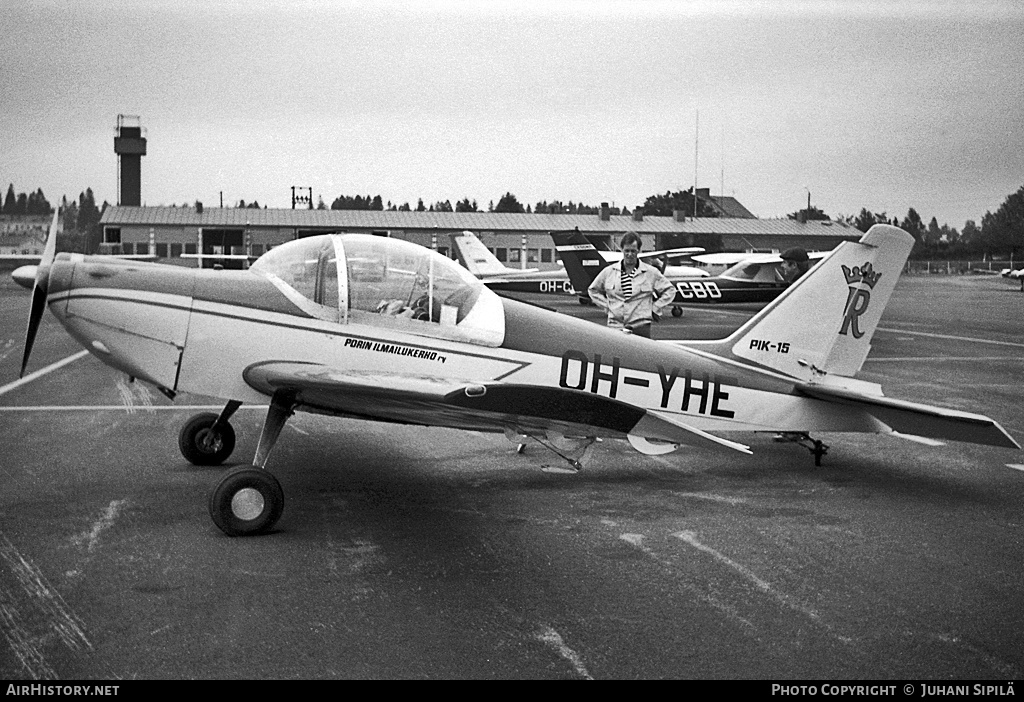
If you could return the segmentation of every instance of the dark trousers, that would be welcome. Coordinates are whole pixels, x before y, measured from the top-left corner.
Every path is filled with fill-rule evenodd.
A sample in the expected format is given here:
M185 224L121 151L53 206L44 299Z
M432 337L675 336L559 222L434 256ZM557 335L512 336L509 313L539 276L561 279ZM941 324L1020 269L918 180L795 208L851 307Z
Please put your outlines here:
M642 324L638 324L630 327L632 334L650 339L651 337L651 328L652 326L650 322Z

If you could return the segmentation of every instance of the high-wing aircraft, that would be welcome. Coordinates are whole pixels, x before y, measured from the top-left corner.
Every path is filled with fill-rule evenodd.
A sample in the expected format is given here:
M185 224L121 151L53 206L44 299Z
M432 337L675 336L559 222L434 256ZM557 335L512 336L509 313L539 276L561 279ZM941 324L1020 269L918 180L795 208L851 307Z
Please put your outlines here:
M231 469L217 482L208 501L212 520L227 535L259 534L273 528L285 508L282 487L266 467L288 417L298 411L378 421L506 433L515 443L531 436L579 469L598 436L626 440L643 455L665 454L685 445L751 453L749 446L721 435L733 432L789 432L809 441L817 464L827 448L809 432L899 433L1020 449L1016 441L996 422L986 416L887 398L879 385L854 378L867 355L874 332L914 240L899 228L877 224L858 242L845 242L725 340L672 343L648 340L497 295L456 262L409 241L354 234L328 234L293 240L266 253L248 270L197 269L64 253L55 256L53 229L33 289L22 371L24 375L45 305L73 337L105 364L154 385L170 398L187 392L224 399L223 411L193 416L177 437L182 455L193 464L218 465L229 459L236 441L230 418L243 403L270 403L252 464Z
M696 266L687 265L681 261L689 261L696 258L706 250L701 247L677 247L677 248L648 251L641 251L638 256L642 261L655 266L671 279L677 277L695 278L710 277L708 271ZM598 250L577 228L572 230L549 232L553 239L564 241L566 251L577 249L588 252L596 252L596 256L605 263L601 266L618 263L622 258L622 251L608 251ZM559 250L560 256L563 250Z
M542 271L535 268L523 270L506 267L470 230L451 235L454 252L462 265L479 278L491 289L518 292L541 293L576 294L569 277L564 269ZM662 251L644 252L640 257L649 262L662 256L687 256L703 252L703 247L688 247ZM700 268L685 266L669 266L668 270L675 274L698 277L710 275ZM597 253L601 259L612 263L621 260L621 252L602 251ZM582 240L587 241L576 229L575 234Z
M787 287L781 276L781 257L773 254L747 254L717 276L692 277L675 275L671 268L667 268L665 274L676 287L676 296L671 313L678 318L683 312L682 304L764 303L778 297ZM552 232L551 235L574 289L579 290L581 304L589 303L587 290L600 271L609 264L589 242L577 232ZM812 252L807 255L813 262L822 259L828 252Z
M542 271L536 268L524 269L517 269L506 266L485 246L475 234L468 230L450 235L454 251L460 263L488 287L495 290L530 293L546 293L573 294L573 289L564 269Z

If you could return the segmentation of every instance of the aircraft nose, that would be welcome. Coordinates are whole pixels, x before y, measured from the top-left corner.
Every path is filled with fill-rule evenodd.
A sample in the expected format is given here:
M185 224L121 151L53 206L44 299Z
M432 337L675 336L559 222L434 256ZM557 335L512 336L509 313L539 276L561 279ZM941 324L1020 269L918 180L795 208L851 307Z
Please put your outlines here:
M107 364L130 375L170 390L175 388L180 357L186 342L192 303L194 269L162 264L133 262L103 257L72 254L59 256L50 270L50 308L70 334Z
M72 256L68 254L59 254L51 265L49 276L48 293L51 295L58 293L65 293L70 290L72 286L73 274L76 262Z

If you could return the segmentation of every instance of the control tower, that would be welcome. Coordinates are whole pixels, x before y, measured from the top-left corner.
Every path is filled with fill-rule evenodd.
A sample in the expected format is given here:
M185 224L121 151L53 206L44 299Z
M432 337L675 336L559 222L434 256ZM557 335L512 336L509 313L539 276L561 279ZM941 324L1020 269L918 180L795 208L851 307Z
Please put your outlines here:
M118 205L133 206L141 206L141 157L146 155L146 140L139 116L118 114L113 148L118 156Z

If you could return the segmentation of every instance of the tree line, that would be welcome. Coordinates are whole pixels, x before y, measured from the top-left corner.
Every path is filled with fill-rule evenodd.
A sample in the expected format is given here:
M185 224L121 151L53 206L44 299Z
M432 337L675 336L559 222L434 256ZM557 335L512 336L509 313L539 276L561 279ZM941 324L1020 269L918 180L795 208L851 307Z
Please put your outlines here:
M599 214L601 207L597 206L557 200L551 202L539 201L534 205L523 205L513 193L507 192L496 202L490 201L484 211L475 199L464 198L453 205L450 200L438 201L428 205L420 198L415 208L406 203L398 205L390 201L384 202L381 196L341 195L334 199L329 209L333 210L407 211L424 212L476 212L542 214ZM645 214L655 216L670 216L677 210L693 213L692 188L686 191L667 192L663 195L653 195L648 197L643 207ZM697 217L716 217L716 211L698 197ZM610 214L621 215L631 215L629 208L609 207ZM317 209L328 209L321 196Z
M996 212L986 212L979 224L973 220L967 220L960 231L946 224L940 226L934 216L926 225L920 214L911 207L901 221L896 215L891 218L884 212L875 213L863 207L857 216L838 216L833 220L845 223L865 233L874 224L890 224L902 228L913 236L916 242L910 258L925 259L956 259L1008 257L1019 260L1024 252L1024 185L1015 192L1007 196ZM791 219L826 220L831 217L814 207L788 214Z
M78 196L78 201L69 201L64 197L60 204L63 214L63 232L58 243L59 250L73 252L91 252L96 250L102 237L102 230L99 223L103 211L109 206L105 200L101 206L97 206L94 195L90 187ZM41 189L29 194L24 193L16 194L12 182L7 190L0 213L7 215L53 215L54 209Z
M995 212L986 212L979 223L969 219L960 231L945 224L939 225L935 216L927 223L913 207L901 218L863 208L857 215L839 215L834 218L814 206L788 214L791 219L839 221L865 232L876 223L893 224L910 233L917 240L911 255L915 258L984 258L1012 256L1016 260L1024 257L1024 185L1009 195ZM523 205L512 192L507 192L495 203L492 199L483 210L475 199L464 198L453 205L450 200L438 201L428 205L420 198L414 208L407 202L400 205L385 200L379 195L340 195L331 202L330 210L347 210L441 212L476 212L542 214L599 214L601 206L555 200ZM91 188L87 188L75 202L62 198L61 206L64 211L63 251L95 251L101 239L100 217L109 204L97 205ZM695 210L693 187L686 190L648 196L642 207L645 216L672 216L677 209L691 215ZM54 210L41 189L31 193L16 194L11 183L2 204L2 215L50 215ZM696 202L696 217L715 217L718 213L699 196ZM628 207L609 207L610 215L631 215ZM259 203L240 200L236 206L242 208L260 208ZM316 209L329 209L321 196Z

